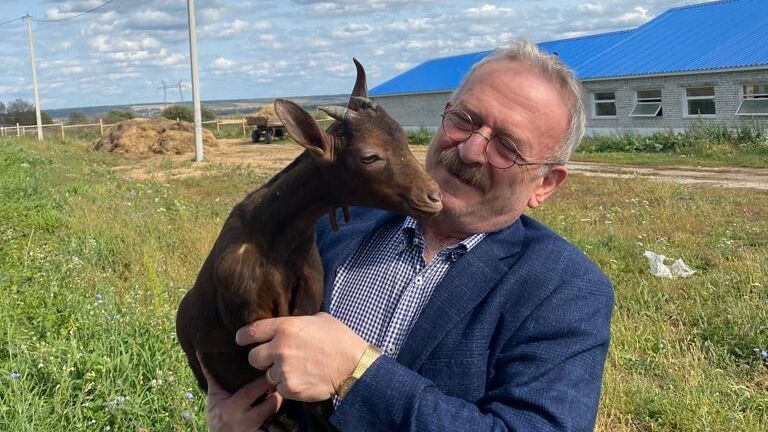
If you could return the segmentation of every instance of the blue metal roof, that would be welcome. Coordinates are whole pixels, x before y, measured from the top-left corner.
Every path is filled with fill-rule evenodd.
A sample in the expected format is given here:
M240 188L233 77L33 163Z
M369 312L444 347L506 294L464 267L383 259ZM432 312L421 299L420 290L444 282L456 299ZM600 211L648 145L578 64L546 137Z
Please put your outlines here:
M768 65L768 0L724 0L715 2L673 8L635 29L539 43L539 47L546 52L557 52L560 59L572 68L580 80L627 76L738 68ZM488 55L491 51L474 53L430 60L383 83L370 91L370 95L451 91L456 88L473 64Z

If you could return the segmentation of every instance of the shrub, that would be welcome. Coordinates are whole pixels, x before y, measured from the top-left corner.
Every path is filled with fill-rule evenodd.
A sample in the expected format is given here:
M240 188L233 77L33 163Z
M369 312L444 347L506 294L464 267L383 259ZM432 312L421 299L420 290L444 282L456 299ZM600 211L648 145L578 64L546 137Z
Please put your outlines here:
M136 117L134 113L130 111L111 110L107 114L103 119L103 122L107 124L112 124L120 122L126 120L132 119Z
M407 137L409 144L414 145L428 145L431 141L434 135L434 133L427 129L422 127L414 131L407 131Z
M162 111L161 116L171 120L182 120L192 123L194 120L192 109L183 105L173 105L167 107ZM211 110L205 106L201 106L201 121L210 121L216 119L216 114Z
M702 156L740 153L759 154L768 154L768 137L761 125L744 125L737 128L732 128L719 124L695 123L681 132L675 132L671 130L655 132L649 135L642 135L632 132L624 132L617 134L585 137L579 148L579 152L635 152L652 153L663 152Z
M87 124L88 123L88 119L83 112L75 111L70 113L66 122L66 124L71 125Z

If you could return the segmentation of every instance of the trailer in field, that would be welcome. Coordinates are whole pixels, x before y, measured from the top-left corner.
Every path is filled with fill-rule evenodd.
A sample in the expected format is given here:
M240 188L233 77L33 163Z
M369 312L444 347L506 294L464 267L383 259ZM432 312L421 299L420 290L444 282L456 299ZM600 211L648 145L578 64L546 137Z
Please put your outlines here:
M251 116L246 117L247 125L253 126L253 130L251 134L252 143L257 143L261 141L262 137L264 138L264 143L269 144L274 140L280 140L284 138L286 134L284 125L277 117L267 116Z

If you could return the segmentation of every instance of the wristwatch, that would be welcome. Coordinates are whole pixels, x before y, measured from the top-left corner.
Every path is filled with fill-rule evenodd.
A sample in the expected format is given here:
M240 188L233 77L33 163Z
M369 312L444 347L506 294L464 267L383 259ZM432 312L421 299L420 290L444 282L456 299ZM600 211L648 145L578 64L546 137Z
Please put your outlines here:
M382 353L378 348L369 343L358 362L352 374L343 380L339 387L338 396L340 399L344 399L352 387L356 382L367 370Z

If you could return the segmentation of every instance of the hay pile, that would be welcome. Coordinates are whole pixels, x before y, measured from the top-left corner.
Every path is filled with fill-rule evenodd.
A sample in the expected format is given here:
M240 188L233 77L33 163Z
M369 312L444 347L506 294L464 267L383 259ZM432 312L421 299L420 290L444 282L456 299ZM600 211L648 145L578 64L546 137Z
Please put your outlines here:
M153 118L151 119L134 119L123 121L114 125L98 140L88 148L92 151L106 151L126 155L165 154L181 154L194 152L194 124L182 121L177 122L163 118ZM203 143L205 147L214 148L218 146L217 140L211 132L203 129Z
M270 104L263 105L260 109L256 114L256 116L265 116L271 118L277 119L278 118L274 107L274 103L268 103Z

